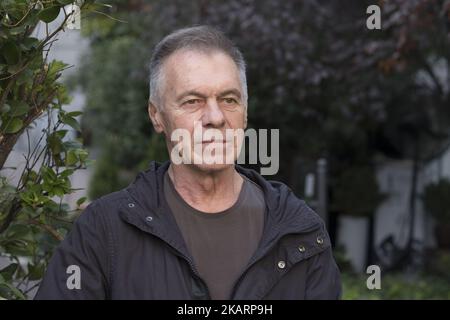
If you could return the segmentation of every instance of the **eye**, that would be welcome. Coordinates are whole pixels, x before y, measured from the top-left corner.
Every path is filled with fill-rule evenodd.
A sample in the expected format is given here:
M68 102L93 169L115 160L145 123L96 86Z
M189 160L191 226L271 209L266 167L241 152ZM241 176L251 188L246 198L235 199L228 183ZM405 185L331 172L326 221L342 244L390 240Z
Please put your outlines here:
M190 99L188 100L183 103L184 105L188 105L193 106L201 103L201 99Z
M236 99L232 98L224 98L223 101L227 104L235 104L237 103Z

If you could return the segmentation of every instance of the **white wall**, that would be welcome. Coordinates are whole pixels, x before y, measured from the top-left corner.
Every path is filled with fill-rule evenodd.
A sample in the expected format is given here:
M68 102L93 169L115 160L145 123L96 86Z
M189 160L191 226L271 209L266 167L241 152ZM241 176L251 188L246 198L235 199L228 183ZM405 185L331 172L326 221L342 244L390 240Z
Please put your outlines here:
M401 247L405 245L409 236L409 223L410 219L409 210L409 205L412 169L412 162L408 160L400 161L391 161L380 163L377 169L377 178L381 191L389 195L382 204L378 207L375 216L374 242L376 249L388 235L393 235L396 244ZM339 226L337 244L345 247L347 251L347 255L351 261L356 271L363 272L366 254L365 245L367 237L367 222L360 218L346 217L342 217L339 221ZM429 247L434 245L431 219L424 213L421 200L417 196L414 236L415 239L422 241L425 247ZM420 195L424 184L429 181L436 164L429 164L419 173L418 182L418 195ZM443 161L444 167L450 177L450 152L447 152Z

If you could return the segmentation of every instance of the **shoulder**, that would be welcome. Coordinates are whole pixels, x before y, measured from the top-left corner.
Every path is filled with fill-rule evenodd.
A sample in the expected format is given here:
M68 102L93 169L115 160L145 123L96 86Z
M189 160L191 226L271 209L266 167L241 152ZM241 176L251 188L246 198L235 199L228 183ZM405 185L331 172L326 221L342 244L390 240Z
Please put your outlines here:
M105 195L91 202L87 206L76 220L75 223L84 225L95 226L99 227L101 224L105 229L108 224L115 221L119 216L120 208L127 200L126 188L118 191Z

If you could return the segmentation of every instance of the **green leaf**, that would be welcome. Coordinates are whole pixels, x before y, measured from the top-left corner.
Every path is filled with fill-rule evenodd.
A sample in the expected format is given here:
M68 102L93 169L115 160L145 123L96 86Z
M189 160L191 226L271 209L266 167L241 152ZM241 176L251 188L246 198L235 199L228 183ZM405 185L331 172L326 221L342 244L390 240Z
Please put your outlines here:
M69 131L67 130L57 130L59 131L55 131L54 134L56 135L61 139L63 139L67 133Z
M51 62L49 66L48 72L50 75L54 75L60 71L68 66L69 65L63 62L58 60L55 60Z
M19 243L17 244L12 244L14 245L9 244L4 246L6 251L7 252L13 256L23 256L28 257L33 256L33 252L31 249L33 248L28 247L24 244L23 243Z
M83 112L81 111L75 111L71 112L68 112L66 115L68 116L75 117L83 114Z
M76 154L75 150L69 150L67 153L65 160L67 166L71 166L76 164L78 160L78 158Z
M34 74L33 70L29 69L26 69L21 72L17 80L17 84L20 85L28 83L30 85L31 85L34 79Z
M29 109L29 105L24 102L20 101L11 101L10 104L12 110L11 111L11 116L14 117L20 116L27 113Z
M22 292L18 289L16 288L12 285L8 283L2 283L4 284L0 284L1 285L6 286L14 295L15 296L20 299L25 300L26 300L26 298Z
M0 273L3 278L7 281L11 281L12 278L17 269L18 265L17 263L12 263L0 270Z
M21 68L22 68L20 64L15 64L13 65L9 65L7 69L7 71L11 74L15 74L19 72L20 72Z
M10 238L32 241L33 239L33 235L31 230L29 226L21 224L17 224L10 226L7 230L7 236Z
M63 148L63 146L60 135L58 132L54 132L48 137L47 142L49 147L53 154L57 155L58 154L62 152Z
M68 149L81 149L83 147L81 143L79 141L73 140L68 140L70 141L66 141L63 143L65 148Z
M81 149L80 149L78 153L78 155L80 159L81 162L84 162L87 158L89 154L87 150Z
M49 180L55 180L57 179L57 175L56 174L53 170L52 168L48 167L44 166L46 167L42 167L42 170L44 179Z
M15 65L20 61L21 53L21 52L18 46L12 41L7 41L3 46L1 50L4 57L9 65Z
M63 197L65 193L65 192L64 188L58 187L54 187L52 191L53 194L59 197Z
M68 125L74 129L78 131L82 130L81 129L79 124L77 120L74 118L66 115L66 116L63 117L62 120L63 123Z
M74 172L74 170L72 169L67 169L63 171L60 174L61 177L66 178L73 174Z
M10 295L9 294L9 290L5 287L7 286L3 286L0 282L0 300L8 300Z
M40 12L39 11L38 18L44 22L49 23L56 19L60 11L60 7L58 6L54 6L45 9Z
M25 32L25 31L28 26L25 24L23 24L19 26L14 28L10 29L10 34L13 35L19 35Z
M87 197L84 196L84 197L79 198L76 202L77 207L78 207L82 204L87 200Z
M21 48L25 50L36 49L38 46L40 42L37 38L31 37L27 37L29 38L25 38L20 46L21 46Z
M46 267L42 264L34 265L30 263L28 265L29 275L29 279L32 280L38 280L42 278L44 274L45 268Z
M16 133L22 129L23 125L23 121L19 118L14 118L7 122L7 123L5 127L2 131L5 133L10 134Z
M5 113L9 112L11 108L10 105L6 104L5 103L1 109L0 108L1 113Z

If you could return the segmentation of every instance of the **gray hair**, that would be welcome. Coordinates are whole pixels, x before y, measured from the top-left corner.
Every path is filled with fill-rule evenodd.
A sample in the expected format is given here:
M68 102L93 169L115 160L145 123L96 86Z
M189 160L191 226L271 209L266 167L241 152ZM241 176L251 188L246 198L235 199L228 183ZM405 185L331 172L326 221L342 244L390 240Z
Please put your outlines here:
M149 86L149 99L160 111L162 101L160 96L161 92L161 84L163 79L162 68L164 61L172 54L178 50L185 49L207 52L215 50L227 54L235 63L238 69L242 88L244 106L247 107L248 94L247 92L246 69L245 61L241 52L221 31L209 26L196 26L177 30L163 38L156 46L154 50L150 61Z

